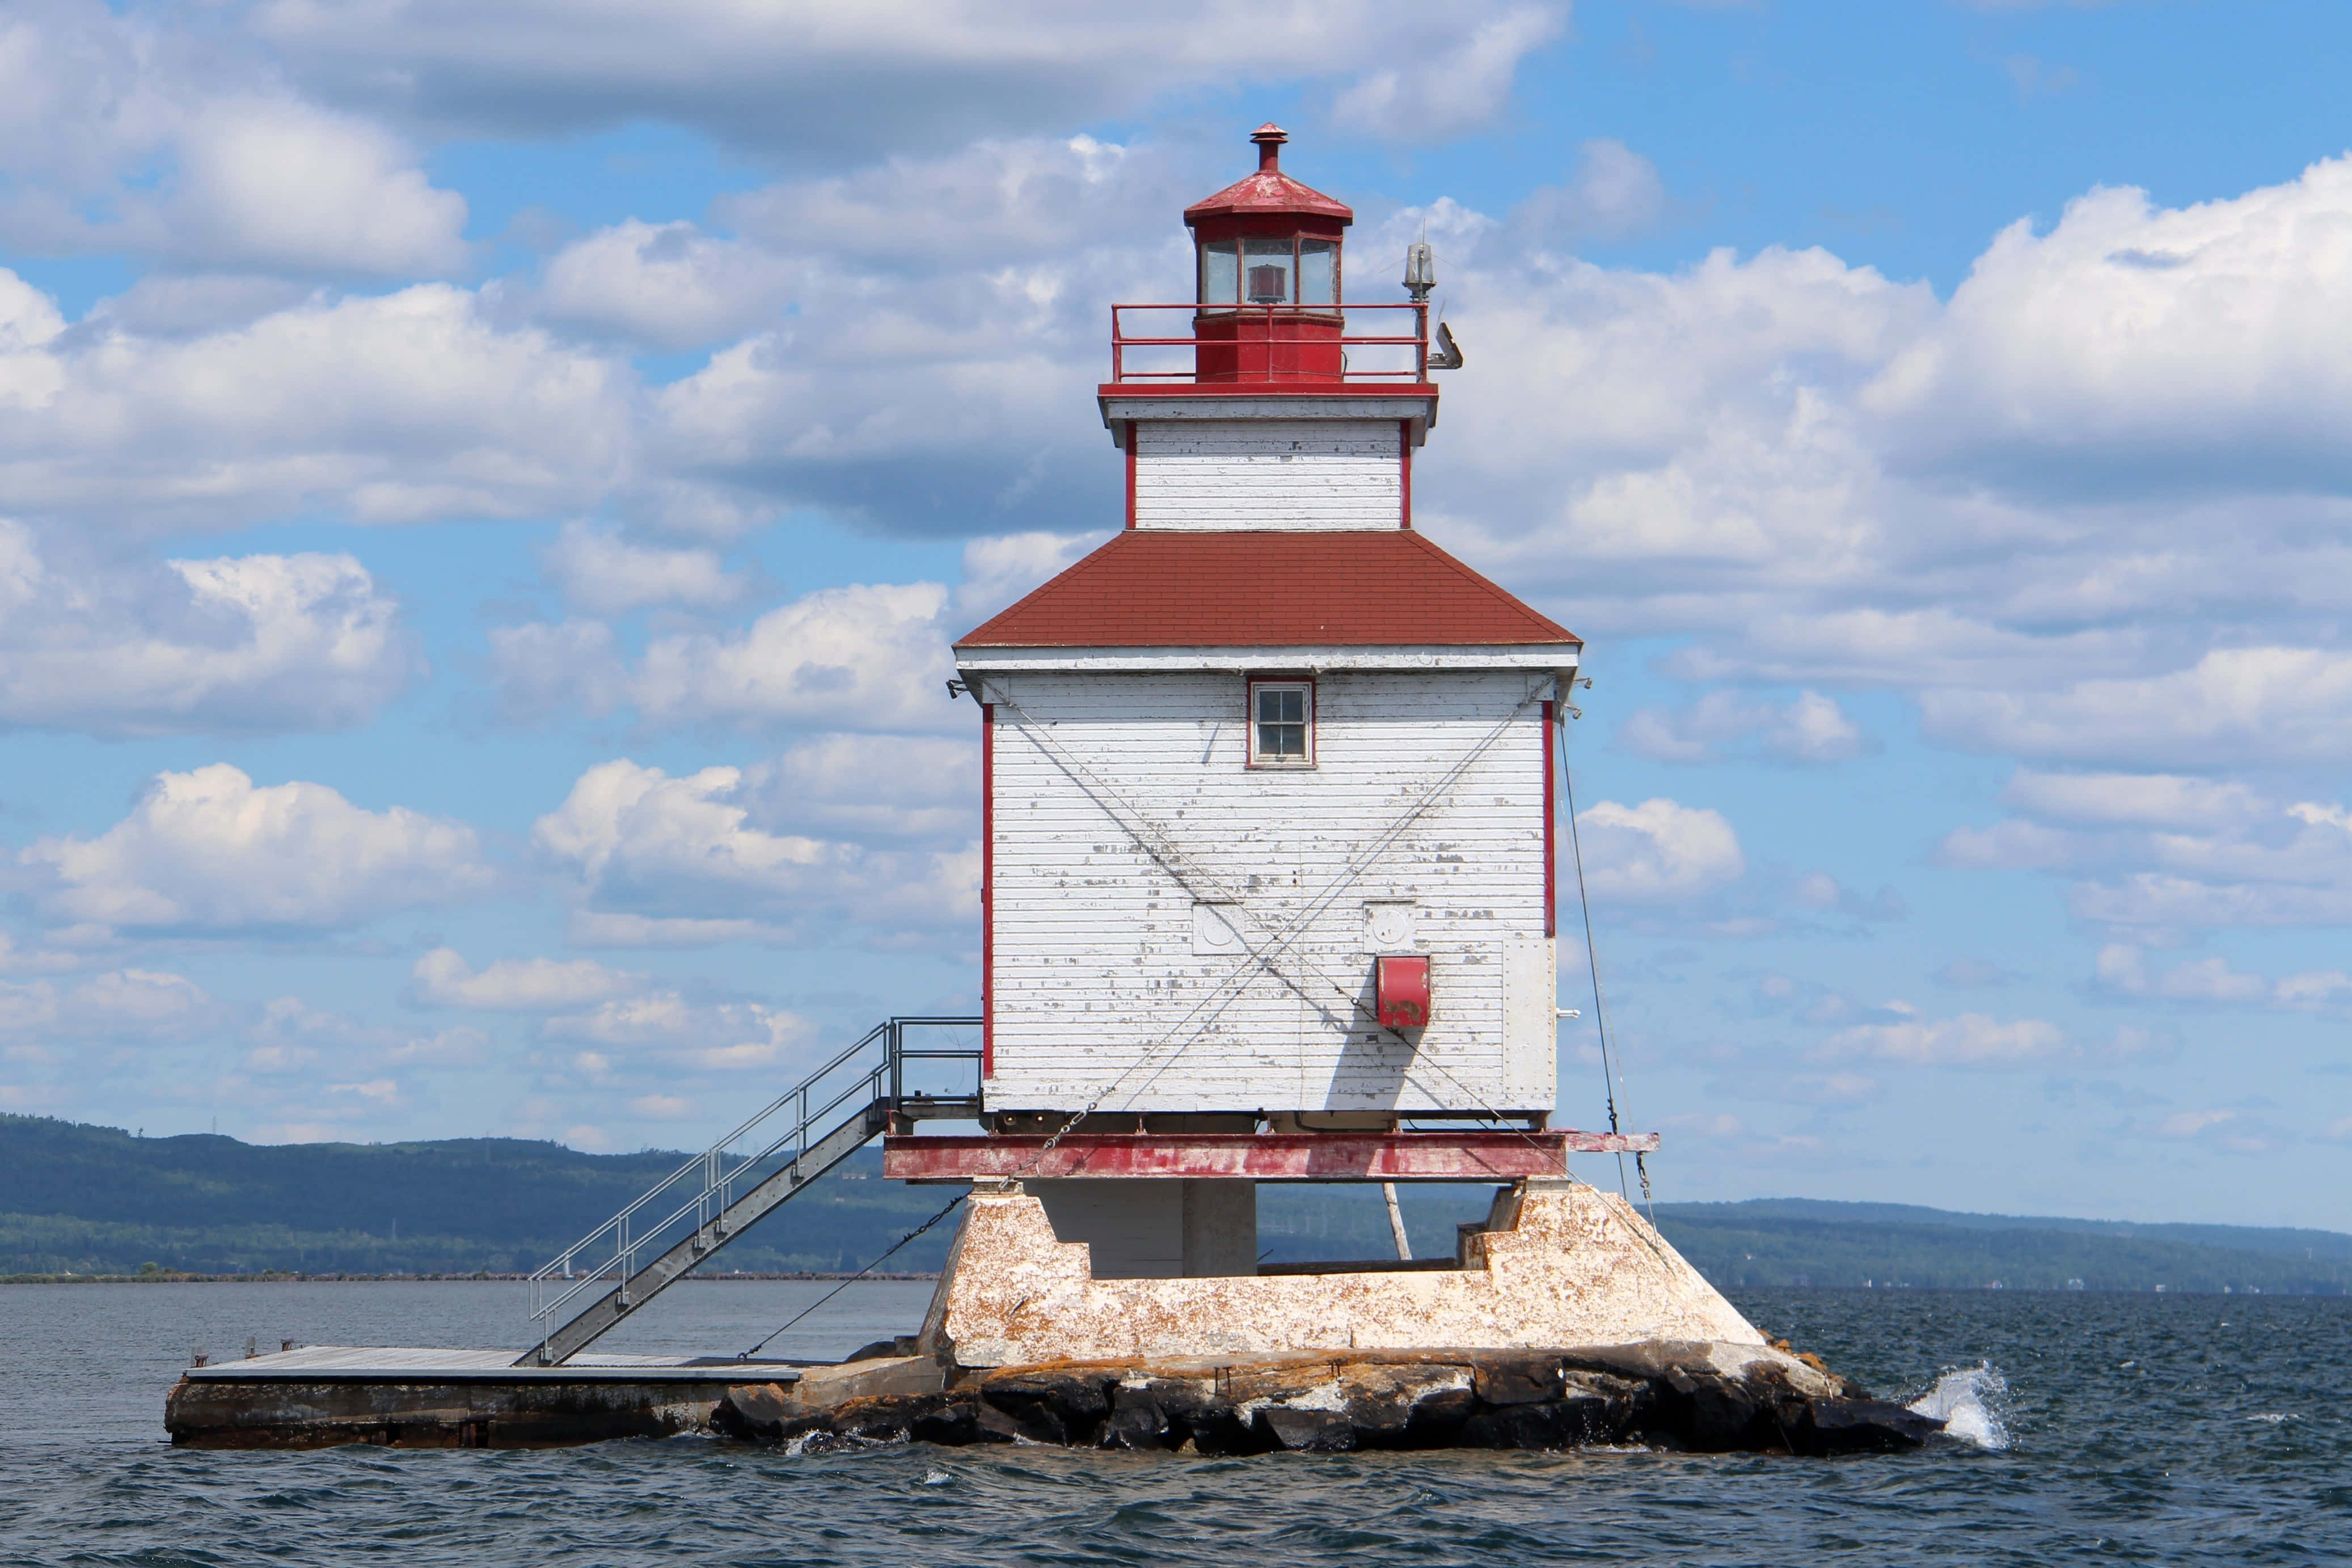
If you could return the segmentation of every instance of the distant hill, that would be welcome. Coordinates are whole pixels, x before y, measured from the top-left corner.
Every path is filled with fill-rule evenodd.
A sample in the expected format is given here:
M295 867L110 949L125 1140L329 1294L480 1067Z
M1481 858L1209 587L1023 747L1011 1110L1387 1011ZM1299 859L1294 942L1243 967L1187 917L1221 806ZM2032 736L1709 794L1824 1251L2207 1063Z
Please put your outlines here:
M120 1129L0 1114L0 1274L134 1273L144 1264L193 1272L521 1272L535 1268L685 1160L675 1151L597 1156L538 1140L481 1139L380 1145L253 1145L217 1134L139 1139ZM1660 1204L1656 1220L1674 1244L1718 1286L2147 1291L2352 1293L2352 1237L2328 1231L2116 1222L1958 1213L1910 1206L1779 1199L1731 1204ZM755 1271L841 1270L859 1268L943 1203L953 1190L882 1181L878 1150L866 1149L733 1244L713 1267ZM1260 1191L1260 1244L1271 1261L1390 1257L1393 1245L1376 1187L1268 1186ZM1404 1187L1407 1233L1421 1257L1451 1252L1455 1224L1485 1215L1491 1187ZM892 1269L935 1270L943 1260L950 1228L941 1227L891 1260Z
M136 1139L122 1130L41 1118L0 1115L0 1273L131 1272L146 1262L187 1271L515 1272L535 1269L685 1161L675 1151L597 1156L539 1140L479 1139L377 1145L253 1145L219 1134ZM945 1198L878 1179L879 1155L867 1150L728 1250L726 1266L751 1271L856 1269L874 1253L876 1239L909 1228ZM936 1267L944 1243L918 1253L912 1268Z
M2147 1225L2064 1218L1956 1213L1913 1206L1778 1199L1730 1204L1659 1205L1657 1223L1680 1251L1721 1288L1779 1286L2131 1291L2352 1293L2352 1236L2327 1231L2180 1224Z

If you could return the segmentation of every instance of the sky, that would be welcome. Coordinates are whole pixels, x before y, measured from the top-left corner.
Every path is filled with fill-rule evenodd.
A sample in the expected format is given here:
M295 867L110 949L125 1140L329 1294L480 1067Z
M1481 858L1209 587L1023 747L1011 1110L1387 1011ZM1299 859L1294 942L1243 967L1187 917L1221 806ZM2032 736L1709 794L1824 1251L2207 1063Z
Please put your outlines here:
M148 6L14 0L0 35L0 1110L263 1141L513 1135L600 1150L699 1146L880 1018L977 1006L977 751L973 711L945 693L950 639L1108 536L1121 471L1095 409L1109 302L1184 296L1182 207L1253 167L1248 131L1280 120L1288 172L1352 204L1350 297L1393 301L1408 241L1434 245L1443 308L1466 353L1414 476L1419 527L1586 638L1590 689L1570 738L1595 937L1634 1127L1661 1131L1660 1199L1808 1196L2132 1219L2352 1226L2352 117L2340 90L2352 12L2334 4L1670 4L1658 0L1173 0L1168 5L302 0ZM1588 970L1563 954L1562 1124L1603 1124Z

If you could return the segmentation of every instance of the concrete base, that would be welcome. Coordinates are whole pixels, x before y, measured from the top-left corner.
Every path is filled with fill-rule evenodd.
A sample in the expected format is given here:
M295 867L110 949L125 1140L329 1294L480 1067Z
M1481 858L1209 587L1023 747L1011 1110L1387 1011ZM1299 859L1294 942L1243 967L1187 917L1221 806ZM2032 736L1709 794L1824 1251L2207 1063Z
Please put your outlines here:
M1095 1270L1090 1245L1059 1239L1045 1203L1017 1187L973 1193L918 1344L961 1369L1058 1362L1242 1355L1320 1350L1402 1350L1431 1346L1522 1349L1686 1342L1764 1348L1765 1339L1623 1200L1570 1179L1529 1178L1500 1191L1485 1229L1465 1233L1457 1267L1377 1269L1359 1265L1317 1274L1172 1278L1105 1277Z
M562 1368L517 1368L514 1351L327 1346L285 1352L189 1370L166 1399L165 1425L175 1446L202 1448L303 1448L354 1444L412 1448L537 1448L705 1431L728 1384L746 1376L746 1363L726 1360L602 1354ZM903 1384L876 1379L882 1368L860 1363L854 1384L819 1383L846 1397L905 1392ZM795 1366L758 1363L761 1375L790 1385L803 1375Z

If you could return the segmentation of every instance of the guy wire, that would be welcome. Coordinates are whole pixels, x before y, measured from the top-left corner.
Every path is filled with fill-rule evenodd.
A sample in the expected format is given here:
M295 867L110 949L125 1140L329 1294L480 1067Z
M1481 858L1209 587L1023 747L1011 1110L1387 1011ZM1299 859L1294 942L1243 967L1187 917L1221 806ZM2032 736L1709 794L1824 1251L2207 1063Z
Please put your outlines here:
M960 1194L945 1206L854 1274L844 1280L831 1291L794 1314L769 1334L739 1355L738 1361L748 1361L775 1338L874 1270L909 1243L930 1229L963 1202L967 1194Z
M1576 710L1563 697L1559 705L1561 773L1570 830L1571 845L1588 952L1588 965L1594 993L1595 1022L1603 1057L1604 1081L1611 1132L1620 1132L1619 1100L1623 1087L1620 1054L1612 1048L1581 852L1567 743L1567 718ZM1635 1163L1645 1207L1651 1207L1654 1225L1650 1184L1643 1155L1636 1151ZM1629 1200L1622 1152L1617 1155L1622 1193Z

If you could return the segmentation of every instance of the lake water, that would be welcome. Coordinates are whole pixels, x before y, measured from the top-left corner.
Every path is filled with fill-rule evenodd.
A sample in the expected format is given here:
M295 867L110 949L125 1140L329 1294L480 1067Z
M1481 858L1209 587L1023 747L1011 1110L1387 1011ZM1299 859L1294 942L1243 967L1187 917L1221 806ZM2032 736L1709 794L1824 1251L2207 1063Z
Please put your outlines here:
M1826 1461L1641 1453L1295 1455L1213 1460L1040 1449L901 1448L803 1458L695 1437L541 1452L352 1448L304 1453L180 1452L162 1441L162 1399L195 1347L225 1358L257 1343L516 1344L523 1339L520 1287L496 1283L0 1287L0 1563L54 1564L692 1564L1591 1563L2352 1563L2352 1301L2339 1299L1790 1291L1736 1295L1754 1321L1886 1394L1933 1402L1971 1437L1915 1454ZM614 1350L741 1351L830 1286L716 1282L682 1285L607 1343ZM771 1347L771 1354L827 1357L916 1323L928 1285L872 1281L856 1286Z

